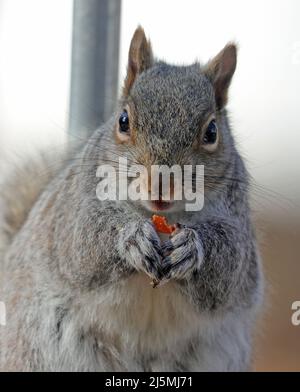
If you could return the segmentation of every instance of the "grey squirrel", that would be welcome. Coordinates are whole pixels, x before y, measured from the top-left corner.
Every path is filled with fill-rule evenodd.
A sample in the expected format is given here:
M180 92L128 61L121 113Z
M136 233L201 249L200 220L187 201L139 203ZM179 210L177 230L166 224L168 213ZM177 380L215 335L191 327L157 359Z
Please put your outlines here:
M226 114L227 92L236 67L236 46L230 43L206 65L172 66L154 59L150 43L146 38L143 29L139 26L132 39L129 54L128 71L118 109L111 119L93 134L82 148L46 179L35 174L40 167L25 171L4 188L3 204L0 297L7 307L7 327L0 328L0 369L8 371L242 371L251 369L252 336L256 317L263 295L263 276L248 201L249 180L244 164L235 146ZM155 205L143 202L121 201L99 201L96 196L96 188L99 180L95 174L99 165L108 162L116 166L119 156L147 167L152 164L205 164L205 206L200 212L186 212L177 201L170 210L164 211L170 220L182 224L168 240L161 240L150 220ZM155 290L149 285L149 278L168 282Z

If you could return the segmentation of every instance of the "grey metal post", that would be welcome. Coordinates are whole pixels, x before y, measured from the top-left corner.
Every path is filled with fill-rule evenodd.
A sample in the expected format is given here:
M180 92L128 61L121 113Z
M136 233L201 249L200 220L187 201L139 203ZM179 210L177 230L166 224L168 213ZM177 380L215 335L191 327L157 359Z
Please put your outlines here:
M74 0L72 64L71 78L69 129L70 133L82 137L86 137L102 123L109 118L113 111L118 92L119 49L120 29L121 0Z

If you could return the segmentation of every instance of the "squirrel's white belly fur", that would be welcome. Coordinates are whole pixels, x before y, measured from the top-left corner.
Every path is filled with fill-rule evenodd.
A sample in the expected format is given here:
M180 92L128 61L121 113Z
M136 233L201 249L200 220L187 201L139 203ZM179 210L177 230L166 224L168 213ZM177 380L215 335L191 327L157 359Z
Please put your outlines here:
M59 353L53 352L54 358L60 358L51 370L126 371L174 371L178 370L195 371L212 371L245 370L249 363L248 316L230 314L215 316L207 313L199 314L191 304L187 303L176 287L172 282L156 290L151 287L149 278L145 275L138 274L113 286L107 287L76 299L61 327L61 337L59 346L49 347L50 351L58 347ZM84 331L84 339L77 339L79 331ZM49 333L45 329L45 337ZM48 356L47 362L51 363ZM50 317L48 311L46 317Z

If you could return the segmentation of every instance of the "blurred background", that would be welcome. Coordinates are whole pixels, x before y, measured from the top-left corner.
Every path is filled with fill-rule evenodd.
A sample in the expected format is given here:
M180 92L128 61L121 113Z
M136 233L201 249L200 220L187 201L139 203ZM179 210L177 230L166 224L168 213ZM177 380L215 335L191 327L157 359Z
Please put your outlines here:
M252 204L264 261L267 291L266 302L257 333L254 368L259 371L300 371L300 327L291 325L292 303L300 300L300 103L298 95L300 91L300 2L296 0L187 0L143 0L0 0L0 160L1 166L0 181L9 166L37 149L50 148L67 142L69 133L81 139L111 115L125 75L129 44L136 25L141 24L150 38L157 57L176 64L187 64L197 59L204 62L219 52L229 40L239 43L239 63L230 93L229 111L236 140L253 178Z

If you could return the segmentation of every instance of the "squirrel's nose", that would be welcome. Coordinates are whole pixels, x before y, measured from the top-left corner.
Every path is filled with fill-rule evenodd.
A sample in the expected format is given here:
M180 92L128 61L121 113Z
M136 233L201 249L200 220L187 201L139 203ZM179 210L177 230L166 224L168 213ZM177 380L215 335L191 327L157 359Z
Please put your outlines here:
M163 179L161 173L157 184L155 184L151 177L151 172L148 177L148 189L150 196L152 193L153 187L155 191L156 191L158 187L158 195L159 199L157 200L162 201L163 199L164 194L163 189L163 181L167 181L167 179ZM173 198L174 194L174 186L175 188L174 180L174 176L170 176L169 183L169 190L170 198Z

